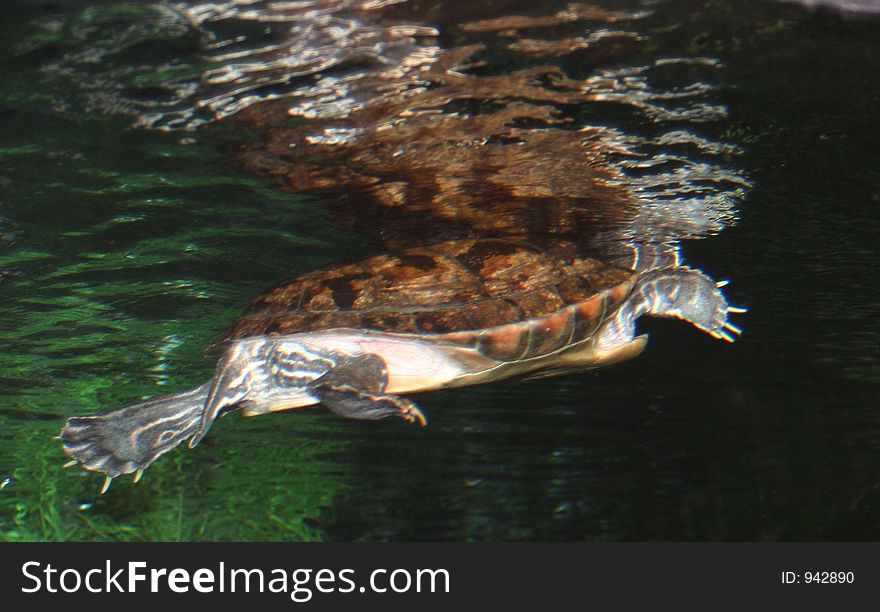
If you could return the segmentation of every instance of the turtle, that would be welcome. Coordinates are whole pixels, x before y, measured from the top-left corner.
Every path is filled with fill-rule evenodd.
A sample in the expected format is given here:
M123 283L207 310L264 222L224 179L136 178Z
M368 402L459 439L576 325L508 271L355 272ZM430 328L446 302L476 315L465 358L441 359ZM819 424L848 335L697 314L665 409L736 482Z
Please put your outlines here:
M278 284L256 297L218 344L223 351L212 380L190 391L157 397L108 414L68 418L60 437L72 464L106 474L104 491L114 477L134 472L136 482L152 462L185 440L192 449L201 441L217 418L236 409L247 417L321 404L336 414L353 419L375 420L393 416L425 426L425 413L405 394L519 378L538 378L582 371L627 360L643 352L648 336L636 335L635 320L643 314L682 319L717 338L733 341L742 331L728 320L728 314L745 311L729 306L717 284L699 270L676 264L648 270L635 270L582 253L574 243L559 241L540 246L517 239L474 238L450 241L373 256L356 263L334 265Z

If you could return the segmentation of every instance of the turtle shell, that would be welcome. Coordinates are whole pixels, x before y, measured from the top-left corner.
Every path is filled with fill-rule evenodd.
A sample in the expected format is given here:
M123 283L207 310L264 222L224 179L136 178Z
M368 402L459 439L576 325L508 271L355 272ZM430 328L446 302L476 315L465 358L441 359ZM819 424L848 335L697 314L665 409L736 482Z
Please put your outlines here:
M580 255L575 245L561 241L540 249L522 241L495 239L473 239L442 243L369 258L358 263L333 266L276 285L254 299L224 339L230 341L260 335L282 335L340 328L401 334L478 349L488 357L504 362L541 356L587 338L625 298L631 289L635 272Z

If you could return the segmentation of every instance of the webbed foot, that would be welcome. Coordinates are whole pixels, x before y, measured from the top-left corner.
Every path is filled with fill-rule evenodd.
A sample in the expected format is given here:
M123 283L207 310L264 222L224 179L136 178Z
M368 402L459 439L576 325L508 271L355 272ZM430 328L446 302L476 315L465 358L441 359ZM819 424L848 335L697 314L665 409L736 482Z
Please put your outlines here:
M596 338L597 350L611 352L635 339L635 321L642 315L677 318L688 322L716 338L732 342L742 333L741 329L729 321L729 314L742 313L746 310L730 306L721 290L725 282L717 283L697 269L680 266L649 271L642 274L629 297L618 309L617 313L603 325Z
M309 391L334 413L348 418L366 420L377 420L392 416L396 416L410 423L418 423L424 427L427 423L427 419L415 403L405 398L383 393L387 384L387 370L384 361L378 356L371 353L338 361L336 366L315 381Z
M716 282L697 269L679 267L646 273L639 284L638 290L643 297L647 313L654 316L678 318L686 321L716 338L732 342L742 333L741 329L729 321L729 315L733 313L743 313L745 309L731 307L720 289L727 285L727 281Z
M65 452L86 470L104 473L108 477L102 493L108 488L109 480L123 474L136 473L135 481L139 480L142 473L156 459L190 437L197 431L208 390L208 385L204 385L184 393L160 396L126 408L102 415L83 417L72 417L68 419L60 435Z

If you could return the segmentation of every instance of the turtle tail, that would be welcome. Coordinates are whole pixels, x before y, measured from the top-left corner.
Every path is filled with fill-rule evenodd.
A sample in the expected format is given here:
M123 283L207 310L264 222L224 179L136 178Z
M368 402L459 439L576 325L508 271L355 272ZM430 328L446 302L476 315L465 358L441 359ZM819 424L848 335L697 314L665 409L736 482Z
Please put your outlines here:
M60 435L64 450L73 460L71 464L80 463L86 470L104 473L107 477L105 489L111 479L119 475L137 472L136 481L145 469L160 456L194 435L198 430L209 388L209 383L186 392L161 396L103 415L84 417L72 417L68 419Z

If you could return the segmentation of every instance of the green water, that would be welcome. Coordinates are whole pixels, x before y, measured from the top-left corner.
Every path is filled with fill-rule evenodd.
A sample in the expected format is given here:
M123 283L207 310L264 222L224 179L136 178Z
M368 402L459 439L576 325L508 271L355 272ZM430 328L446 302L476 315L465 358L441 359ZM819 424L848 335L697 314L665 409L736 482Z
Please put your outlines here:
M675 321L649 321L640 326L653 336L645 356L609 370L531 383L510 383L433 393L418 397L432 424L421 432L397 422L362 423L342 420L320 409L248 419L230 415L196 450L176 449L154 464L138 486L121 478L101 497L99 476L60 467L67 460L55 438L67 416L100 412L160 393L189 389L209 378L215 362L202 351L231 324L252 295L283 278L376 251L376 238L334 225L320 196L291 195L239 172L211 136L131 129L128 117L85 111L68 103L75 93L39 70L46 57L14 51L40 34L28 24L69 7L16 2L0 23L0 272L0 482L0 540L417 540L578 539L630 540L875 539L880 537L880 412L880 297L877 267L880 103L880 20L847 19L769 2L665 2L646 23L655 54L707 54L723 60L715 78L729 118L706 130L746 149L741 165L755 182L736 227L684 247L689 261L732 283L727 295L751 311L738 320L747 332L734 346L717 342Z
M214 364L201 353L234 319L251 295L277 280L278 270L301 272L333 260L341 238L326 226L320 207L229 171L213 148L178 143L182 137L128 130L126 120L57 114L50 103L60 93L38 77L34 65L14 59L5 64L0 156L3 214L14 219L15 243L0 252L0 268L12 273L3 282L0 373L3 403L0 431L0 475L13 478L0 497L0 537L11 540L128 539L319 539L322 532L310 524L345 486L347 468L328 459L345 446L333 420L305 415L279 440L276 422L240 422L235 435L252 432L239 442L216 441L216 454L174 454L139 486L97 497L96 479L76 470L58 470L64 460L55 437L64 416L124 404L143 396L193 386L210 376ZM18 23L6 21L2 40L15 41L14 32L28 22L26 12ZM248 468L243 472L225 469L232 464Z

